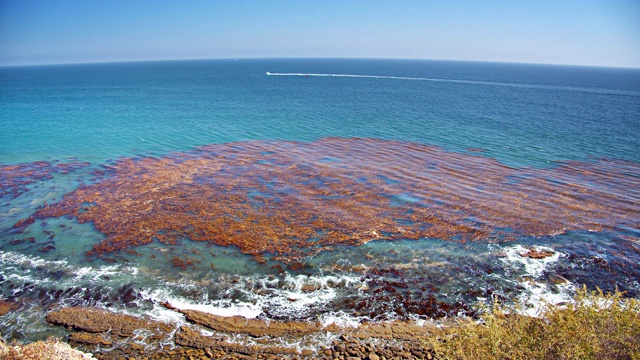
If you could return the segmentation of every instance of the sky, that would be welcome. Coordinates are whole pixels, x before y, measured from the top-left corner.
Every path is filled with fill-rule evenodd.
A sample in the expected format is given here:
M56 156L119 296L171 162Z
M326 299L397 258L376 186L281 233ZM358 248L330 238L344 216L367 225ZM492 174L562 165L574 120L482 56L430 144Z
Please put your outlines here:
M272 0L208 0L0 0L0 65L22 65L182 59L331 57L348 58L405 58L562 64L621 67L640 67L640 0L388 0Z

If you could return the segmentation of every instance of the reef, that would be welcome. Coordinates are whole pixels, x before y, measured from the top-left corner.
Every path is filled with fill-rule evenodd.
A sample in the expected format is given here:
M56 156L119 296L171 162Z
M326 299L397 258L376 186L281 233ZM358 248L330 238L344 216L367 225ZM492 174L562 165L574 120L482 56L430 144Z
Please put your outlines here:
M76 171L89 165L89 163L85 162L52 163L47 161L38 161L34 162L14 165L0 165L0 198L7 196L14 198L29 190L28 185L38 181L51 179L55 173L66 174Z
M360 245L373 240L417 239L425 237L456 241L509 241L521 236L551 236L571 230L601 231L619 226L640 227L640 165L636 163L602 159L585 162L569 161L547 168L512 168L486 157L446 151L437 147L408 142L351 138L326 138L314 142L258 141L210 145L162 157L122 158L109 167L109 174L94 183L82 185L59 201L40 208L30 217L14 224L20 231L38 219L67 216L76 218L80 223L90 223L107 236L87 254L97 257L157 241L166 244L178 244L186 239L234 247L262 262L267 258L293 265L305 257L343 245ZM175 258L176 266L186 268L190 265L187 259Z

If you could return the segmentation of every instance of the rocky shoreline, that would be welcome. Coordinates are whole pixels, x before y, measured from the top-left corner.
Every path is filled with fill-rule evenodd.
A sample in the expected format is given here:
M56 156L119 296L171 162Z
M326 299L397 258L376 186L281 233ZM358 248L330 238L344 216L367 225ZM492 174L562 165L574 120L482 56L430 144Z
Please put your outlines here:
M62 326L71 331L66 340L76 349L92 354L97 359L275 359L342 359L346 360L367 359L375 360L386 359L433 359L434 355L424 348L423 339L427 336L445 335L450 326L399 321L376 323L364 323L357 327L341 327L334 324L326 326L316 322L306 322L247 319L239 316L225 317L194 310L171 309L184 314L186 321L182 323L170 323L118 313L96 308L71 307L50 311L45 320L53 326Z

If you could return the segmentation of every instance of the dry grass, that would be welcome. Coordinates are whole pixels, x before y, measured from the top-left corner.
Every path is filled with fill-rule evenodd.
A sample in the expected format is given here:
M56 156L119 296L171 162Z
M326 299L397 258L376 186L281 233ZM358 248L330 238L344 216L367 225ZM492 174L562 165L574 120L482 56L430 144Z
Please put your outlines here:
M471 320L464 320L454 333L443 337L425 339L425 346L431 349L436 354L438 359L640 359L640 300L623 298L622 293L604 294L600 291L589 292L584 288L577 293L574 304L567 306L546 305L538 318L519 315L514 315L512 310L500 304L496 303L483 319L483 324L478 324Z
M0 359L7 360L42 360L46 359L53 360L89 360L96 359L90 354L86 354L76 350L72 349L69 345L62 341L54 338L50 338L45 341L39 341L26 345L16 345L18 344L6 345L0 340Z

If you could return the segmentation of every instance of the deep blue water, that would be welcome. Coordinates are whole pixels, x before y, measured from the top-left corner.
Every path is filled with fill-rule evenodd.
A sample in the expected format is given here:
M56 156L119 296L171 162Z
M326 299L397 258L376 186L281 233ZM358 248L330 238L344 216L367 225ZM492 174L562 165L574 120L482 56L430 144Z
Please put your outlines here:
M254 140L292 140L309 142L328 137L399 140L439 146L446 150L492 158L510 166L544 168L563 160L593 161L602 158L640 163L640 69L623 69L513 64L404 60L258 59L66 65L0 68L0 165L78 160L91 165L71 174L60 173L28 185L26 191L16 196L0 193L0 300L28 304L0 319L0 333L9 338L33 340L64 331L46 326L42 309L51 306L103 306L180 322L181 317L159 305L166 301L180 308L198 308L220 314L349 322L360 321L368 316L343 304L364 301L373 309L387 309L366 291L375 284L358 269L399 269L408 287L432 281L438 301L474 304L494 295L521 300L530 307L541 300L566 301L579 284L611 290L617 286L635 296L640 292L640 229L620 226L598 233L586 229L540 237L523 237L512 243L458 243L438 239L374 241L357 248L346 247L312 257L304 271L275 271L272 263L261 265L233 248L208 247L185 239L186 249L154 243L136 248L138 255L118 254L116 264L89 260L83 254L105 237L89 223L81 224L69 217L40 220L20 232L12 227L46 202L54 202L83 183L94 182L92 171L119 158L165 155L203 145ZM197 254L219 254L184 272L156 259L165 254ZM555 256L540 261L519 256L533 245L554 249ZM629 197L630 208L638 209L638 187L617 189ZM566 284L554 284L548 274L560 274L570 281ZM374 320L392 318L399 314L377 314ZM306 283L317 287L312 293L301 289ZM418 201L410 196L401 201Z
M439 145L452 150L471 148L487 149L486 155L513 164L544 166L547 162L562 159L584 159L591 156L639 161L640 136L640 70L536 65L432 61L370 60L217 60L209 61L152 62L21 67L0 69L0 163L6 164L71 157L98 163L112 158L136 154L160 154L204 144L256 139L314 140L325 136L362 137L408 140ZM426 80L338 77L266 76L266 71L289 73L348 74L421 78Z

